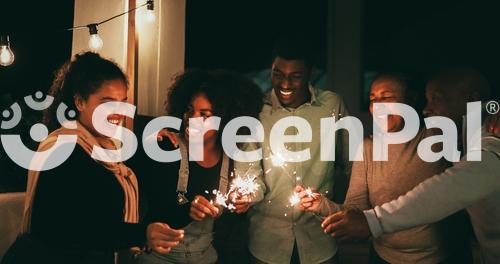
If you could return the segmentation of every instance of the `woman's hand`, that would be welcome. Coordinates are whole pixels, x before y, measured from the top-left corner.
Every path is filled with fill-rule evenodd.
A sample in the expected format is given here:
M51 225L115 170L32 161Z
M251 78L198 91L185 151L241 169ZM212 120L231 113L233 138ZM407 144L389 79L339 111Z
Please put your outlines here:
M244 195L242 196L237 196L233 201L235 208L233 211L239 214L247 212L251 205L252 201L251 197L248 195Z
M184 236L184 230L178 230L170 228L168 224L156 222L148 225L147 230L147 242L149 247L154 251L160 254L166 254L170 252L171 248L177 246Z
M219 216L220 208L209 202L205 197L198 195L197 195L193 201L191 203L190 212L190 216L193 220L200 221L204 220L207 217L211 217L215 218Z

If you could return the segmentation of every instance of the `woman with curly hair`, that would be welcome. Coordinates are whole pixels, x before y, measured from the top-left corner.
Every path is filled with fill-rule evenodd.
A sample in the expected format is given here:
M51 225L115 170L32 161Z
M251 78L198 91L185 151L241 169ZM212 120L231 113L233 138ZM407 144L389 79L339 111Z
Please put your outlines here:
M138 199L139 201L138 182L134 171L122 162L107 162L96 158L92 153L94 146L112 150L118 148L112 140L97 131L92 121L94 110L101 104L107 102L123 102L127 100L127 78L120 68L113 62L103 58L94 53L87 52L76 56L74 60L65 64L58 72L50 90L50 95L54 97L54 101L44 114L44 121L51 133L38 147L39 152L51 149L61 135L76 135L77 140L74 149L68 159L56 168L44 171L29 171L22 232L1 263L114 263L114 252L118 250L143 245L146 239L146 226L139 223ZM76 112L74 127L69 127L60 123L57 118L57 107L62 103ZM108 122L115 125L123 122L125 116L113 114L106 117Z
M147 221L168 223L170 226L158 225L148 231L148 242L153 251L138 256L137 263L216 263L218 255L213 245L215 220L221 216L223 208L210 201L214 199L213 190L226 193L233 162L224 153L221 141L222 129L231 119L241 116L257 117L262 105L262 96L259 88L249 80L237 74L224 71L191 70L177 77L171 88L167 101L167 115L182 119L182 124L174 142L178 144L182 154L180 162L168 163L149 162L147 166L137 166L147 170L149 178L144 180L147 189L149 204ZM210 130L199 136L203 138L203 159L199 161L188 160L190 134L201 133L199 128L189 126L189 118L201 118L205 120L213 116L221 117L219 130ZM161 245L168 236L162 230L167 227L178 228L184 230L184 238L178 245L171 247ZM166 150L172 150L176 147L171 140L160 141L160 147ZM248 203L244 202L236 204L235 213L243 212Z

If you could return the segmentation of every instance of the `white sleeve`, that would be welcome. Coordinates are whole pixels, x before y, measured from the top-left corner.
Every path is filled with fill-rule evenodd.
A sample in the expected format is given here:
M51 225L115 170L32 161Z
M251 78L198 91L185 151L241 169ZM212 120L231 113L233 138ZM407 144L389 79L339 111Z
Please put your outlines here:
M432 177L421 183L404 195L395 200L376 207L372 210L367 210L364 212L372 232L375 237L381 234L380 229L385 233L389 233L402 230L419 225L431 223L435 222L455 212L465 208L474 203L478 202L487 196L495 192L500 190L500 176L498 171L500 167L500 158L495 152L482 150L482 161L470 161L462 160L441 174Z

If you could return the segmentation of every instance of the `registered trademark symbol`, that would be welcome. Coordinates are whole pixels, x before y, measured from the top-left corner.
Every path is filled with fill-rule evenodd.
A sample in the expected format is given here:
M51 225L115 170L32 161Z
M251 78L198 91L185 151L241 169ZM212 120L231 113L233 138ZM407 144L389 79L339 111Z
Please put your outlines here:
M500 104L496 101L489 101L486 105L486 110L488 113L493 115L498 113L500 110Z

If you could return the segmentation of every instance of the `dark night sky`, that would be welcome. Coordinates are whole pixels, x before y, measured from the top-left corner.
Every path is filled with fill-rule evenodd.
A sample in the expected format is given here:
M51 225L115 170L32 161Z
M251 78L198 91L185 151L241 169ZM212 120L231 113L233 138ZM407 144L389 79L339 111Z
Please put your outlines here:
M71 56L71 48L72 34L63 30L72 26L73 16L73 1L8 1L2 0L2 9L10 10L7 12L2 11L0 18L0 32L10 34L12 50L15 54L15 61L10 67L0 67L0 94L11 93L16 97L30 94L38 90L46 91L50 85L55 70Z
M428 72L450 63L467 63L482 69L496 86L499 82L497 75L499 56L498 26L500 25L496 1L449 0L433 1L429 0L411 1L382 0L378 1L364 1L363 18L363 62L365 70L374 70L397 67ZM320 61L319 67L324 69L326 53L327 0L304 1L264 0L242 1L221 1L187 0L186 66L204 68L228 68L243 72L269 67L273 42L278 32L307 30L314 40ZM9 11L0 15L0 32L9 32L16 60L11 67L0 67L0 94L10 93L17 97L32 93L37 90L48 90L54 72L71 54L71 33L62 30L72 25L73 15L73 0L59 1L2 1L2 7ZM446 28L443 32L434 30L427 35L425 29L441 27Z
M228 68L244 72L269 67L274 39L282 32L307 32L313 40L321 58L325 57L327 18L327 0L303 1L267 1L263 0L247 1L192 1L187 1L186 47L186 67L217 68ZM325 63L321 60L320 65Z

